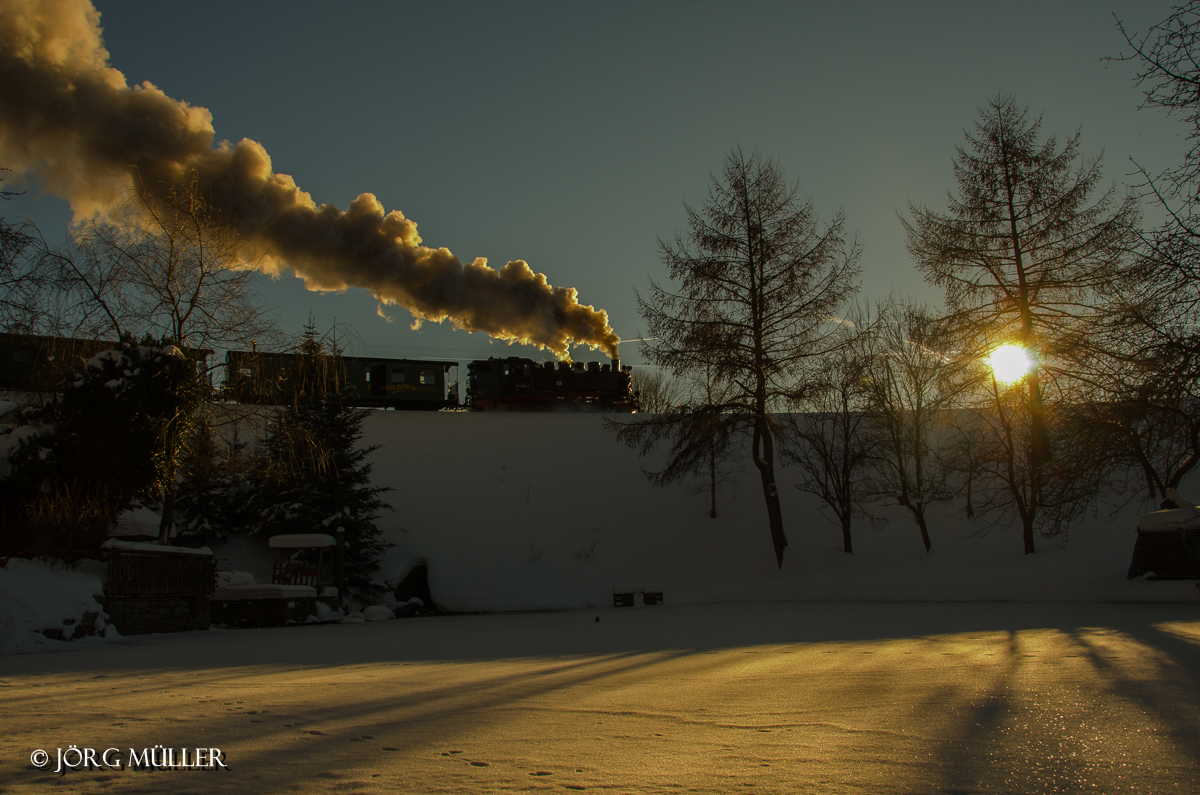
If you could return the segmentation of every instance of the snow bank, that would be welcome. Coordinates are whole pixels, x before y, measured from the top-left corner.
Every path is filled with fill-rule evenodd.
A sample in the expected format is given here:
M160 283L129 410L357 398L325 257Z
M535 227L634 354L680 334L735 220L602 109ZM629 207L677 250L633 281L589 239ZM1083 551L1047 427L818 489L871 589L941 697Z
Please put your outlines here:
M385 496L397 510L381 514L379 524L392 547L379 575L396 584L417 565L427 566L429 590L440 607L461 612L574 609L612 604L614 585L660 586L667 604L764 601L1125 602L1154 601L1200 602L1200 592L1191 581L1126 580L1140 514L1135 507L1113 517L1104 514L1079 521L1067 541L1038 538L1038 553L1024 556L1018 527L966 522L954 505L930 517L933 553L925 554L916 528L906 514L895 508L879 528L860 521L854 529L854 555L841 551L841 529L823 515L816 500L793 489L797 476L781 466L779 482L788 546L782 571L776 567L757 475L749 464L718 496L718 519L709 519L706 496L682 487L654 489L639 468L655 465L618 444L597 415L371 412L363 444L380 445L372 455L375 484L395 489ZM16 559L0 572L0 652L69 646L43 637L42 629L71 628L88 612L99 612L100 577L90 571L70 572ZM250 573L223 583L226 588L270 581L273 555L266 538L236 537L214 549L221 569ZM419 598L404 605L385 599L386 608L399 616L416 612ZM377 610L345 617L350 623L386 615Z
M416 565L427 564L431 594L441 607L459 611L568 609L610 604L615 583L661 583L667 603L769 600L977 601L1200 601L1200 592L1192 582L1126 581L1140 511L1134 508L1112 518L1103 512L1072 527L1069 542L1038 538L1038 553L1024 556L1019 527L965 521L955 504L930 517L933 553L925 554L916 526L900 508L884 512L889 522L877 528L860 521L854 531L854 555L841 551L841 529L822 514L818 501L792 488L798 477L784 466L778 472L788 546L782 570L776 568L759 481L747 454L743 471L718 495L718 518L709 519L706 496L682 487L654 488L639 469L656 464L619 445L597 415L375 412L367 418L364 443L381 446L372 455L374 483L396 489L386 496L398 511L381 515L380 526L393 544L381 574L395 581Z
M11 559L6 567L0 567L0 653L51 650L68 647L63 641L52 639L43 634L45 630L58 631L65 638L71 638L86 620L97 634L80 638L71 643L87 642L118 637L115 628L105 623L103 610L94 597L103 592L102 564L86 565L75 571L34 561Z

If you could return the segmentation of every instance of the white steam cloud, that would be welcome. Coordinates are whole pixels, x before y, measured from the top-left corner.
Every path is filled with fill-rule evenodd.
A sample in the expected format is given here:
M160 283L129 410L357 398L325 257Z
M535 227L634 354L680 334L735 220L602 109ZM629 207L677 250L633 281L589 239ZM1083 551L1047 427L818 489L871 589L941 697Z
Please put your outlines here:
M169 97L149 82L130 87L122 73L111 67L103 44L99 13L88 0L0 0L0 166L36 175L50 191L68 200L78 217L112 206L133 184L135 174L144 189L174 185L193 175L217 211L237 225L246 261L266 271L294 270L311 290L367 289L383 304L401 305L419 320L450 321L454 326L498 339L536 345L567 359L570 344L588 345L616 358L619 340L603 311L579 303L574 288L555 288L523 261L513 261L496 271L481 258L465 265L447 249L422 246L415 224L398 211L387 212L373 194L360 194L345 211L316 202L287 175L274 172L268 152L256 141L216 142L210 111Z

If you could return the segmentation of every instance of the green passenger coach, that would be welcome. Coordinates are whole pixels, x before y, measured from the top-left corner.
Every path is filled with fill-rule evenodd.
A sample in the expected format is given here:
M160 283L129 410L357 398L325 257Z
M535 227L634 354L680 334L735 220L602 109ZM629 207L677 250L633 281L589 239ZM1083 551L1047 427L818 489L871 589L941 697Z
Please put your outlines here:
M340 392L347 403L355 406L412 410L435 410L458 407L457 384L452 395L448 389L447 374L459 362L416 359L396 359L369 357L346 357L329 360L332 371L318 375L327 389ZM278 405L289 402L298 390L297 381L300 358L295 354L229 351L226 356L225 398L239 402Z

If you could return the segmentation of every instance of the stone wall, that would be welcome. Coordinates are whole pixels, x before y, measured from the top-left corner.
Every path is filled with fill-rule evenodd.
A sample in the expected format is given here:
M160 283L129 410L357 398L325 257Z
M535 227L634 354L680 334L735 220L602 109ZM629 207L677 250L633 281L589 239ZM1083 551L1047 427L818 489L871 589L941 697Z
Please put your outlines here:
M322 601L333 610L337 608L336 598L322 597L290 597L277 598L215 599L212 606L212 621L215 625L233 627L274 627L307 623L318 614L317 602Z
M123 635L134 635L161 632L175 632L210 629L211 620L211 601L209 596L109 596L103 600L109 621Z

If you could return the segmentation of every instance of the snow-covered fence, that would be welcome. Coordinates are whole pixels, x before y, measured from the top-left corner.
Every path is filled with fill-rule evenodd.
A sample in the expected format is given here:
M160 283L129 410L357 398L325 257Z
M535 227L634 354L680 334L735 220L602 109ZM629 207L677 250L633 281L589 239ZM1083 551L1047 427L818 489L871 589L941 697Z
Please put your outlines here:
M106 592L107 596L211 596L215 588L216 564L213 555L181 554L155 551L112 549L109 554Z

